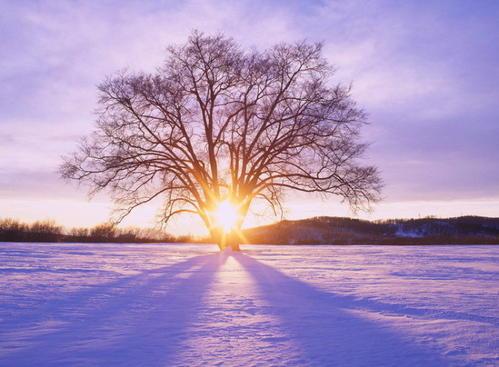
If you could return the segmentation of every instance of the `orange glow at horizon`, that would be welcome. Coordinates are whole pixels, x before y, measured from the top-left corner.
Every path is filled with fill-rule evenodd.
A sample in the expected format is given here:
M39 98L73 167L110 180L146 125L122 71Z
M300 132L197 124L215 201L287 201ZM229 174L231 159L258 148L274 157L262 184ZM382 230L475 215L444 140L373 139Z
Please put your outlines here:
M309 218L315 216L345 216L371 220L378 220L396 218L414 218L427 216L448 217L464 215L476 215L496 217L499 210L499 197L455 200L383 201L376 205L373 212L352 214L347 206L333 201L307 200L299 198L295 195L286 202L285 219L294 220ZM20 197L9 195L0 200L0 218L12 218L31 223L38 220L53 220L67 228L76 227L89 227L108 221L112 214L113 203L103 196L90 201L81 193L71 198L41 198L26 196ZM200 218L193 215L185 215L174 219L168 224L167 231L176 235L184 235L205 236L209 234ZM120 227L136 226L142 228L153 228L158 225L158 202L138 208L121 223ZM281 219L264 210L263 205L255 205L244 221L243 228L274 223Z

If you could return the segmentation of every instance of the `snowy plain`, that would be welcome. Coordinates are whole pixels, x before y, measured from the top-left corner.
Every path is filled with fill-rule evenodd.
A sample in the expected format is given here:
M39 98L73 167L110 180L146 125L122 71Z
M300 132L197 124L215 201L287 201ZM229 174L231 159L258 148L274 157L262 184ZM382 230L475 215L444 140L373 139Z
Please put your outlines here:
M243 246L243 252L236 254L218 254L216 247L208 245L73 244L0 243L0 366L397 366L499 366L499 246L344 246Z

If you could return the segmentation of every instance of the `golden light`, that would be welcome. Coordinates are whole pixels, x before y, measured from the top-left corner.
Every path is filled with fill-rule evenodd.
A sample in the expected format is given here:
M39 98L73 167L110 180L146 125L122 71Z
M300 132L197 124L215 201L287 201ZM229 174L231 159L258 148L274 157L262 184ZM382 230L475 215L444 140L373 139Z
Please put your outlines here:
M224 200L219 203L213 213L216 225L223 229L224 232L230 232L236 225L239 218L239 212L237 206L228 200Z

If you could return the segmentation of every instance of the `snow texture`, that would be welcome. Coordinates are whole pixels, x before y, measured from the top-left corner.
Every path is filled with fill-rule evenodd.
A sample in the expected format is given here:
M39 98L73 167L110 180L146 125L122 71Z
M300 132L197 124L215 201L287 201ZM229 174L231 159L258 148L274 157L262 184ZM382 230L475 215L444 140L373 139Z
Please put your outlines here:
M213 245L48 244L2 243L0 249L0 366L336 366L499 366L499 246L437 246L417 247L347 246L244 246L244 253L219 254Z

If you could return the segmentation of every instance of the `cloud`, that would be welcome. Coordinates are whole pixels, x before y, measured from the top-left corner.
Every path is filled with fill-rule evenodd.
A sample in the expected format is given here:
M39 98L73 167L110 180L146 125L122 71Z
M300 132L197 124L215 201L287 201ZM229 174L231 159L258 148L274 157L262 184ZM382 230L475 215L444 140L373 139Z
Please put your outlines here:
M245 47L265 48L277 42L306 39L325 42L325 54L337 68L337 81L354 84L353 95L369 113L372 124L365 129L364 137L373 143L367 158L382 169L387 184L385 195L388 201L421 200L492 197L497 192L499 151L499 111L496 105L499 98L499 27L496 20L499 15L499 5L492 1L476 6L466 1L448 1L432 2L380 0L376 2L364 1L240 1L203 1L3 2L0 6L0 40L6 57L0 58L0 172L10 177L10 183L22 178L24 191L42 192L37 183L43 176L58 190L66 186L55 173L60 156L75 149L76 137L92 130L96 103L96 86L104 77L121 69L152 71L163 62L166 45L183 42L194 28L209 33L223 32L233 37ZM6 189L5 178L0 183L0 192ZM72 195L79 198L81 193L75 190Z

